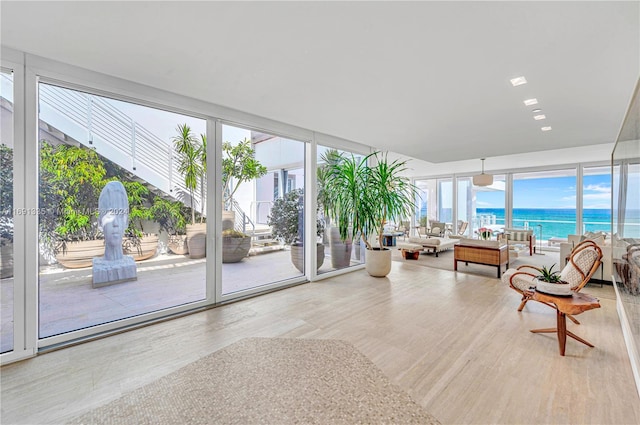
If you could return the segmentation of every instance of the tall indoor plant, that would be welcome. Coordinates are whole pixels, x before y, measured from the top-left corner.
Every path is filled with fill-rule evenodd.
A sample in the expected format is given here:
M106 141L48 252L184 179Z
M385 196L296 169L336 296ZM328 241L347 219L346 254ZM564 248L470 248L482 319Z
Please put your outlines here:
M326 236L329 242L331 265L334 269L340 269L350 266L352 251L352 238L347 235L346 238L342 238L337 224L337 210L332 203L332 199L328 190L330 184L333 179L333 174L336 170L335 166L340 162L342 157L340 153L334 149L330 149L321 155L321 161L323 165L319 166L317 170L318 196L318 205L322 210L324 218Z
M285 244L290 245L291 255L291 260L295 267L302 273L304 273L304 191L301 189L296 189L289 192L282 197L274 200L270 213L268 217L267 224L272 227L273 235L281 239ZM321 267L324 261L324 244L316 242L317 268ZM316 228L316 233L318 237L322 236L324 229L324 224L321 219L317 219Z
M375 152L361 158L350 155L340 154L337 160L327 164L329 177L325 183L325 197L332 210L337 222L340 235L343 240L360 236L367 249L366 260L366 268L370 275L378 277L386 276L391 268L391 251L383 246L383 238L384 226L387 221L394 218L410 216L415 208L415 200L418 195L418 190L403 173L406 169L407 161L399 160L390 161L386 153ZM371 238L375 235L378 244L372 244Z

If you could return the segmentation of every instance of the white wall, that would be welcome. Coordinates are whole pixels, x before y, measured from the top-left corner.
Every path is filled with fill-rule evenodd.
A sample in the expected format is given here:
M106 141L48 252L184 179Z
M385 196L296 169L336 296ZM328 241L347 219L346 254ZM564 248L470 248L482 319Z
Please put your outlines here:
M490 157L485 160L485 172L493 173L510 170L569 164L610 161L614 145L612 142L604 144L573 148L569 148L495 157ZM406 175L410 177L425 177L458 174L465 174L472 175L480 173L482 164L480 159L441 163L432 163L412 158L408 163L408 170ZM395 153L390 153L389 158L401 158L405 159L408 157Z

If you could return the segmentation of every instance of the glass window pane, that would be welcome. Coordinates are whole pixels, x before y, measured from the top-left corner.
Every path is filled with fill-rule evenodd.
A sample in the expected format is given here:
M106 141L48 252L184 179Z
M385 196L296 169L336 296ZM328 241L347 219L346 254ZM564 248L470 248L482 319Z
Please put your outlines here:
M13 199L14 186L13 179L13 149L14 145L13 124L13 74L3 70L1 74L0 98L1 104L1 131L0 152L0 259L1 320L0 341L0 352L4 353L13 350L14 331L14 308L13 245L14 236L13 219L14 210Z
M226 295L256 288L304 275L304 164L306 143L264 133L223 124L222 132L223 142L223 172L222 183L224 198L222 255L223 259L222 274L222 294Z
M608 233L611 229L611 166L604 166L602 167L585 167L583 170L583 192L582 196L583 204L583 228L582 233L589 232L604 231Z
M206 226L204 214L206 156L202 148L206 138L206 124L204 120L46 84L39 84L40 134L39 237L40 255L39 286L39 337L43 338L206 299L206 262L204 246Z
M499 231L505 228L506 224L505 219L505 199L506 175L493 175L494 183L488 186L473 186L475 197L476 210L472 220L473 224L474 232L483 227L488 227L495 231Z
M488 186L476 186L472 184L472 177L458 178L458 195L457 212L458 222L456 228L456 232L461 235L465 235L471 237L477 237L478 229L482 227L486 227L491 228L497 232L505 227L505 183L506 179L505 175L494 175L494 181L492 185ZM462 233L459 232L462 227Z
M355 158L360 159L362 155L318 145L317 150L317 155L318 177L319 185L318 190L320 199L318 201L319 209L318 213L320 218L318 222L319 227L324 226L324 230L319 228L318 229L319 240L324 250L325 259L323 264L318 270L318 274L320 274L353 266L364 263L365 247L361 240L355 241L348 239L343 241L340 236L338 228L332 220L330 216L324 214L322 203L323 180L322 175L323 166L330 160L332 156L337 154L354 155Z
M629 239L640 239L640 196L637 195L640 193L640 163L637 157L638 153L638 140L627 141L616 146L616 152L622 159L616 159L617 164L614 170L616 173L614 181L615 186L614 195L614 231L621 238L628 238L627 242L638 243ZM632 158L624 158L625 154Z
M533 228L540 244L546 246L542 241L546 241L551 237L565 238L570 234L576 234L576 169L571 169L522 173L513 174L513 226L517 228Z

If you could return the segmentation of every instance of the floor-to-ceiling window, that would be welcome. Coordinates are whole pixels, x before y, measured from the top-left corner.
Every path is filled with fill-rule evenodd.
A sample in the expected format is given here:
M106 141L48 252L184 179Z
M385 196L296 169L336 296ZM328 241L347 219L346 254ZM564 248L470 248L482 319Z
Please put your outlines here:
M322 203L323 183L323 167L329 162L336 158L337 155L353 155L357 158L362 158L359 154L343 150L334 149L326 146L317 145L318 189L319 196L318 203L319 207L317 225L317 233L322 246L324 249L324 261L322 266L318 268L318 274L326 273L331 271L344 269L364 263L365 253L365 248L360 239L354 240L349 239L345 240L341 239L338 229L331 220L330 215L325 215L324 207Z
M39 137L34 143L39 143L39 339L45 338L206 299L206 252L204 248L206 237L205 195L206 179L206 120L48 84L39 83Z
M611 166L595 166L582 168L583 175L582 196L582 233L587 232L595 232L599 231L610 232L611 226L611 192L612 188L611 179ZM617 178L617 173L613 174Z
M14 205L13 200L14 186L13 169L14 146L13 121L14 116L13 111L13 73L3 68L1 72L0 90L1 126L0 155L0 282L1 316L0 343L0 352L4 353L13 350L14 338L14 219Z
M623 143L616 147L616 154L620 155L620 159L616 158L616 165L613 170L618 174L614 176L614 186L613 195L614 199L613 222L613 231L620 238L626 238L627 242L635 244L636 240L640 239L640 196L637 195L640 193L640 160L638 157L638 141L634 140Z
M415 184L419 191L421 197L420 204L416 212L416 221L418 225L425 224L429 228L431 222L442 222L446 224L449 231L453 228L453 178L438 178L436 179L416 179Z
M308 264L318 264L320 272L333 270L328 249L324 260L325 222L311 218L307 170L315 165L313 132L226 109L66 65L38 59L38 70L20 64L25 54L9 55L18 68L3 59L2 78L2 144L1 291L2 331L0 341L3 362L30 355L40 349L114 331L210 304L306 280ZM229 180L234 199L247 214L240 231L251 233L250 250L236 262L216 263L225 244L214 236L222 226L211 218L223 208L213 199L223 199L222 176L211 173L219 168L219 148L224 139L236 146L241 139L227 133L232 129L245 133L255 160L267 170L240 182L235 177ZM326 136L327 143L363 153L368 147ZM9 242L16 232L16 282L10 275L14 256ZM348 265L361 264L364 258L354 247ZM215 112L221 110L237 124L224 126ZM284 221L276 212L288 214L293 209L297 215ZM315 234L304 226L317 221ZM213 159L207 168L207 151ZM255 124L261 131L247 131ZM309 248L314 241L318 249Z
M222 296L242 292L304 276L304 242L305 152L308 143L275 135L230 125L222 125L223 149L223 197Z
M487 227L492 228L496 231L505 227L505 175L494 175L494 183L488 186L473 186L471 177L463 177L457 178L457 228L465 227L464 235L475 235L478 229L482 227Z
M513 174L513 204L512 223L514 227L523 228L533 228L539 241L546 240L551 237L566 238L568 234L576 234L576 168L568 169L530 172Z
M453 218L453 178L442 178L437 180L437 212L434 218L441 222L451 225Z

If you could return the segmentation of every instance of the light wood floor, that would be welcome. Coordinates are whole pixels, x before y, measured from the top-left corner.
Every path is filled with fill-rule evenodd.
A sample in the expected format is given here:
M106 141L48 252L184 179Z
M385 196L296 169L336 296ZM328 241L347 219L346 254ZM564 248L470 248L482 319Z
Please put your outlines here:
M3 367L1 371L2 424L60 423L163 376L193 361L240 339L248 336L340 339L350 341L389 377L444 424L481 423L551 423L640 424L640 405L625 350L615 305L612 287L587 286L584 291L600 298L603 307L578 316L583 325L568 324L568 328L594 344L596 348L589 348L571 339L567 343L567 357L560 357L555 334L530 334L529 329L555 326L555 311L543 305L529 304L522 313L518 313L519 295L495 279L422 267L395 261L389 278L375 279L360 271L318 282L303 285L50 353Z

